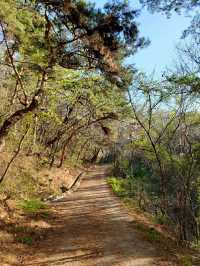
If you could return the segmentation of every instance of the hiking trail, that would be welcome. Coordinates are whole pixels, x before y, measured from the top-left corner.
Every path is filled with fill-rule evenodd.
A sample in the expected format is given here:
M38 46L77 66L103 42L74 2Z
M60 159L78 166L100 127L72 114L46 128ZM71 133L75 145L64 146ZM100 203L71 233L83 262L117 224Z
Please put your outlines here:
M39 245L29 254L24 258L23 265L54 266L60 265L79 266L138 266L169 265L173 264L159 264L160 258L155 246L142 238L133 225L133 217L129 214L127 209L122 205L120 201L112 192L106 181L108 168L104 166L96 166L88 172L77 191L68 195L60 201L52 204L57 214L55 219L50 218L51 230L45 239L40 241Z

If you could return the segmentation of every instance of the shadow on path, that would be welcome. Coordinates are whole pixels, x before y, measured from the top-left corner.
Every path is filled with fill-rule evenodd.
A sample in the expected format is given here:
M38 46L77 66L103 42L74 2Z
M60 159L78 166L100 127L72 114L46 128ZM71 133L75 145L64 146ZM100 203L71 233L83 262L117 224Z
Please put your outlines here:
M139 266L155 265L156 250L151 244L143 240L134 229L132 224L133 220L128 214L126 210L122 207L119 201L113 194L107 184L105 179L107 169L104 167L97 167L91 170L82 182L81 186L78 190L61 201L52 204L57 214L54 219L50 218L49 222L52 226L45 240L40 242L38 246L32 251L35 253L27 257L23 265L36 265L40 266L63 265L80 266L78 265L93 266L109 266L113 265L126 266L132 265Z

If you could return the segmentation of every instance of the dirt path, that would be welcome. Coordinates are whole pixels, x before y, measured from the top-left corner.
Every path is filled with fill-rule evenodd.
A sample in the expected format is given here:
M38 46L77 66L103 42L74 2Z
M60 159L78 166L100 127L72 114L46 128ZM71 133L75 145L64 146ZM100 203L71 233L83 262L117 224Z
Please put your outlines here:
M67 197L61 202L53 204L56 209L58 216L50 222L52 226L52 230L45 240L40 242L39 246L35 249L34 254L29 256L24 263L25 266L31 265L50 266L54 265L85 266L137 266L146 266L157 265L158 259L156 248L152 246L149 242L145 242L134 229L131 223L133 219L122 206L119 201L112 193L106 183L105 178L105 173L106 169L101 167L97 167L90 171L88 175L83 181L79 189L75 192Z

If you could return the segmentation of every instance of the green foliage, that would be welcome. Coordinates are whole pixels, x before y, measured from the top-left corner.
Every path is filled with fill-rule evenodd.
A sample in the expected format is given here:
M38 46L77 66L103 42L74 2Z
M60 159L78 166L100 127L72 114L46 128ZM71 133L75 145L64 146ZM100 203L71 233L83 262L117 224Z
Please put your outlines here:
M27 198L32 197L36 195L38 190L38 183L37 179L33 178L33 174L35 174L36 173L32 173L32 169L29 169L29 171L27 171L20 169L14 169L16 168L12 169L10 175L9 173L9 178L8 178L4 181L3 186L0 187L0 191L10 195L15 199ZM12 178L14 174L15 176L14 182ZM18 171L19 172L15 175L14 171Z
M35 214L41 211L46 211L48 210L48 206L43 202L39 199L35 198L33 199L25 200L19 204L19 206L25 213L30 214Z
M129 183L132 190L131 194L136 196L139 193L144 190L144 191L148 192L150 197L155 193L157 193L159 189L159 177L153 173L152 169L146 163L142 158L138 157L134 158L129 158L130 154L129 153L127 157L126 151L135 147L131 146L126 147L126 145L118 154L117 160L115 161L114 174L124 177L125 182ZM147 159L150 160L150 158Z
M18 242L26 245L32 245L33 241L33 238L32 237L27 235L28 236L21 236L16 239Z
M147 233L147 239L148 237L149 241L154 242L160 242L161 238L162 237L160 233L157 233L159 232L154 229L154 228L150 228L148 232Z
M190 243L198 237L198 226L199 204L199 190L198 186L199 172L199 151L198 147L199 139L199 105L192 96L183 98L178 92L179 89L187 89L188 84L194 83L198 84L199 79L192 76L177 80L170 80L170 85L167 83L166 87L155 82L148 82L144 77L140 77L138 82L140 90L134 87L130 89L129 96L137 126L137 134L128 144L120 145L116 144L114 160L114 175L122 177L128 182L129 179L133 185L132 196L138 203L141 208L155 215L156 222L163 224L170 224L176 228L177 237ZM176 97L174 94L174 82L176 85ZM182 111L183 106L188 109ZM167 103L167 107L162 105ZM182 215L182 213L187 213L187 215ZM192 101L196 102L193 106ZM181 221L185 218L185 222Z
M121 179L118 179L114 177L109 177L107 180L108 184L111 185L112 189L113 189L114 193L116 193L118 196L123 197L127 194L127 190L126 192L125 187L126 180L124 179L125 180Z
M139 12L131 9L127 1L108 1L103 9L98 9L89 1L46 1L0 0L0 14L2 39L1 48L0 121L0 139L6 136L6 153L15 153L16 144L29 124L30 128L21 151L28 156L38 156L37 168L45 164L61 166L63 161L76 165L83 163L98 161L100 154L108 153L114 147L110 157L114 162L114 177L108 178L108 182L116 194L125 199L136 201L141 208L157 214L154 219L161 224L166 224L171 216L176 228L182 223L177 213L186 213L189 204L191 218L198 218L200 197L199 173L200 169L199 129L200 121L199 107L195 109L192 104L195 96L199 94L200 80L198 73L172 74L165 82L149 81L143 73L136 74L134 69L125 65L123 60L148 44L144 38L140 38L136 18ZM23 198L30 199L21 203L20 207L25 213L36 214L42 211L46 215L47 206L38 199L39 183L36 172L27 167L19 167L11 171L9 180L4 180L1 190L19 199ZM199 1L145 0L139 0L142 4L146 5L153 11L164 11L169 14L173 10L177 11L193 9L198 5ZM186 220L179 233L187 231L187 242L194 238L193 232ZM157 240L157 234L153 231L149 231L149 238ZM165 215L159 213L169 203L165 210ZM194 33L196 29L191 27L189 31ZM174 214L178 204L180 210ZM192 23L194 27L199 16ZM1 167L5 164L3 158ZM23 242L30 242L24 238Z
M187 10L187 11L199 6L200 1L198 0L187 0L183 1L175 0L156 0L158 1L152 0L140 0L141 3L148 6L148 8L152 11L166 12L168 15L173 11L180 13L183 10Z
M168 81L172 83L173 84L180 86L185 86L187 88L188 92L195 93L199 93L200 78L194 74L187 75L183 76L181 76L173 75L169 77L167 77Z
M192 266L193 264L192 265L192 260L191 256L187 255L189 256L184 256L179 259L179 262L180 266Z
M158 243L162 243L160 242L167 244L165 241L166 240L164 236L158 231L152 227L147 226L141 223L139 223L135 225L136 229L143 233L143 234L148 241Z
M156 224L165 225L170 224L169 219L170 218L166 216L166 215L159 212L158 214L157 212L157 214L153 216L153 220Z

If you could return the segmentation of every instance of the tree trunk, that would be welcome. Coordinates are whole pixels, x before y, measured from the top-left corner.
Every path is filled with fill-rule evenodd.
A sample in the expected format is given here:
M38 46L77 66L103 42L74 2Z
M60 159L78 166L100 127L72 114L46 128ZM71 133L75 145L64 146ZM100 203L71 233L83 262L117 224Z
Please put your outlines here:
M45 81L47 80L47 76L45 72L43 72L42 77L40 84L33 97L29 105L23 108L16 111L9 117L4 121L0 128L0 142L2 142L4 138L5 137L6 137L9 131L16 123L24 118L26 114L32 112L36 111L39 105L39 99L43 92Z

